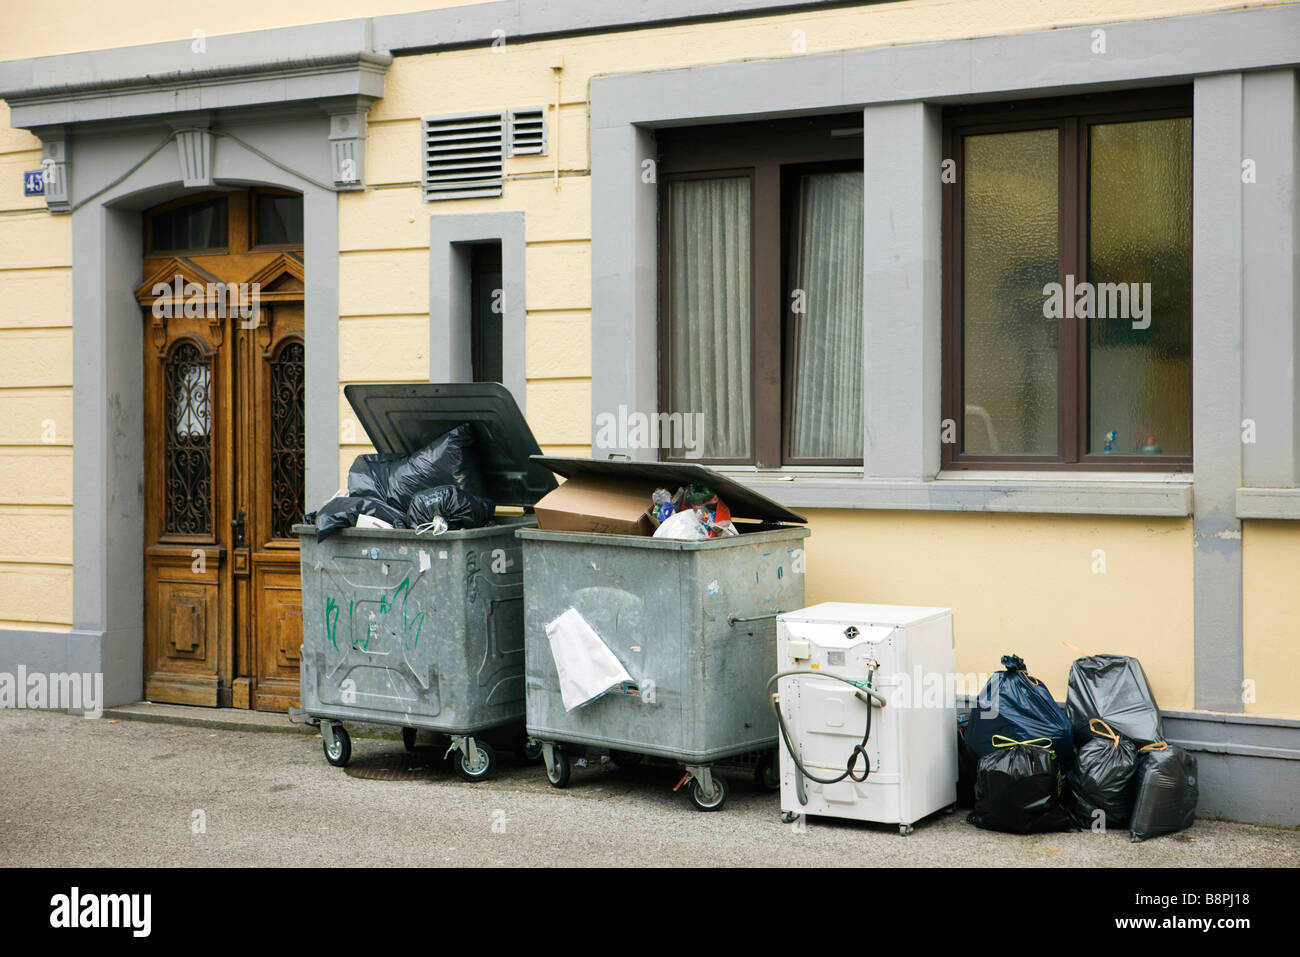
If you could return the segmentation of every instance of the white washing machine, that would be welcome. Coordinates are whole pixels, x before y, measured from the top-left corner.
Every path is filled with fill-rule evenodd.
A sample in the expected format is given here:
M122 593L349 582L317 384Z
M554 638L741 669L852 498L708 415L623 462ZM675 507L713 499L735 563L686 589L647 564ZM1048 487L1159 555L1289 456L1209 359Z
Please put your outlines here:
M808 774L801 773L784 742L780 747L782 817L788 822L803 814L896 824L905 836L917 820L955 805L957 772L954 647L951 609L832 602L778 615L777 673L799 672L777 680L778 704L789 738ZM831 784L814 780L840 777L863 736L867 718L868 687L885 701L871 705L871 732L864 752L871 768L864 781L848 777ZM864 776L861 758L854 769L854 778Z

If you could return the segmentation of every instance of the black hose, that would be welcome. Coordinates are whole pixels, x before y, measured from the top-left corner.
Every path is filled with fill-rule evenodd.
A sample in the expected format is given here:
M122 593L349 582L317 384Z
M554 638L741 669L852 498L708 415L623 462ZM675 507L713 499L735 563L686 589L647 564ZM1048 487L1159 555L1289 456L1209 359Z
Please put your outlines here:
M870 761L866 751L872 724L872 698L880 699L883 707L884 699L875 692L863 687L861 683L831 672L801 671L779 672L771 677L767 683L767 692L777 719L783 741L787 750L799 771L810 780L826 785L838 783L848 778L858 783L865 782L870 774ZM854 746L847 763L846 771L834 778L826 779L810 773L801 761L791 740L789 730L777 699L777 694L772 692L772 685L783 677L793 677L797 675L806 675L836 679L852 686L857 690L859 698L867 703L866 725L861 742ZM860 778L854 771L859 758L863 759L864 769Z

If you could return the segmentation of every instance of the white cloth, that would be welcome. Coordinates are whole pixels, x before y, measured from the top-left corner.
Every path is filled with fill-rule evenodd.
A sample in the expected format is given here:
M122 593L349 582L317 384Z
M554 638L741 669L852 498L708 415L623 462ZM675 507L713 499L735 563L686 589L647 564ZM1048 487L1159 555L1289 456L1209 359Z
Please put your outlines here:
M570 608L545 627L558 674L562 701L567 712L587 703L623 682L631 682L631 676L600 637L574 608Z

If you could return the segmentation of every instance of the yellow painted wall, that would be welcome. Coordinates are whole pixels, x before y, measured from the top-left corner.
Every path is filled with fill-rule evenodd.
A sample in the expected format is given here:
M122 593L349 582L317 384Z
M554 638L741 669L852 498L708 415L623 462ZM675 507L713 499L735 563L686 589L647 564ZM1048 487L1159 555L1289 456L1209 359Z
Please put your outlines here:
M1002 654L1019 654L1060 701L1065 699L1069 665L1079 655L1061 643L1067 641L1088 653L1128 654L1139 657L1161 708L1177 710L1193 708L1193 617L1191 520L956 512L900 512L807 510L812 535L807 541L807 602L845 601L953 607L957 672L985 675L999 669Z
M33 135L9 128L7 107L0 101L0 628L68 629L72 612L72 392L71 219L47 215L42 198L22 196L22 172L40 168L40 143Z
M1300 717L1300 521L1245 521L1243 525L1243 587L1244 677L1250 683L1245 690L1244 707L1248 714Z

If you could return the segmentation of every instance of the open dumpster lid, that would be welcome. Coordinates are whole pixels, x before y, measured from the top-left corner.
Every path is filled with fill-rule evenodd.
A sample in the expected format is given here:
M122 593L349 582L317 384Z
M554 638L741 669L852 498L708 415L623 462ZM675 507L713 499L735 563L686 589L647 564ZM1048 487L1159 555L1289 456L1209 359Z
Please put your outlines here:
M546 467L529 460L541 451L511 393L500 383L355 384L346 386L343 392L377 451L408 454L426 446L465 421L471 423L475 432L475 453L482 468L488 494L497 505L530 506L558 485Z
M533 462L567 478L583 476L650 480L671 491L698 481L713 489L726 504L734 517L754 519L767 522L806 523L805 518L723 474L701 465L685 463L641 462L545 456L540 454L531 456Z

